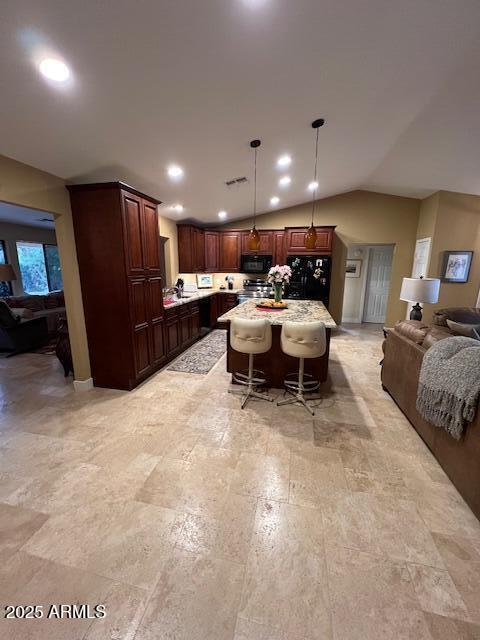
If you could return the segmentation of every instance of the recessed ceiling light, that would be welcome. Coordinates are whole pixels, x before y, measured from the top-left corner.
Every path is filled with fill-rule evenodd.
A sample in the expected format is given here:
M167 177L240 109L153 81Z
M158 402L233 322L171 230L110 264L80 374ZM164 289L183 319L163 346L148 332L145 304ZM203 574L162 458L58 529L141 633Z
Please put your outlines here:
M277 166L283 168L288 167L291 163L292 160L290 155L286 154L282 154L277 160Z
M167 170L168 175L173 179L179 179L183 176L184 172L182 168L180 166L176 165L170 165Z
M274 196L270 198L270 203L272 206L276 206L279 202L280 200L278 196Z
M43 76L47 78L56 82L65 82L70 76L70 71L66 64L60 60L52 58L46 58L41 61L39 65L39 69Z
M179 204L175 204L171 206L170 209L179 213L183 211L184 208L183 205Z
M223 220L227 218L227 212L223 210L218 212L218 218Z
M282 177L281 177L279 181L279 185L282 187L286 187L291 183L291 179L290 176L286 175Z
M313 191L319 187L317 186L319 186L317 181L311 181L308 186L308 190Z

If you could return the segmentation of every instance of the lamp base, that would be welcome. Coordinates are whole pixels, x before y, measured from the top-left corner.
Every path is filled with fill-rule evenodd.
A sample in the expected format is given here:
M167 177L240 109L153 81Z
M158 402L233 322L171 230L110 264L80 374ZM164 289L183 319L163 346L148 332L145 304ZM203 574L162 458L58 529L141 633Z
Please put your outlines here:
M410 313L410 319L412 320L416 320L421 321L422 319L422 312L423 310L420 304L417 302L412 308L411 312Z

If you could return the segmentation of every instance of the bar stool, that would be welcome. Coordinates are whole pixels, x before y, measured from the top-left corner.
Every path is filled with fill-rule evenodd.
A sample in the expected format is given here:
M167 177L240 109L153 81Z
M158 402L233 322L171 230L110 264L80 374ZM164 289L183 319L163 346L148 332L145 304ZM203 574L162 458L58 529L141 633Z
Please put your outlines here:
M247 387L245 391L242 390L230 389L231 393L242 393L242 400L241 409L245 407L249 399L254 398L265 400L272 402L274 398L256 391L257 387L267 382L262 376L264 372L253 369L253 358L255 354L261 354L269 351L272 343L272 336L271 325L266 319L256 320L252 320L240 318L235 318L231 320L230 329L230 346L236 351L250 355L249 356L248 372L235 372L232 376L233 380L238 383Z
M326 339L325 324L320 321L303 323L299 322L287 321L282 325L281 338L281 350L288 355L299 358L299 366L298 373L289 374L284 381L286 391L294 396L278 402L278 406L298 403L304 406L311 415L315 415L314 410L308 405L308 401L319 399L319 395L307 398L303 394L315 391L320 387L320 382L304 372L304 358L318 358L326 353Z

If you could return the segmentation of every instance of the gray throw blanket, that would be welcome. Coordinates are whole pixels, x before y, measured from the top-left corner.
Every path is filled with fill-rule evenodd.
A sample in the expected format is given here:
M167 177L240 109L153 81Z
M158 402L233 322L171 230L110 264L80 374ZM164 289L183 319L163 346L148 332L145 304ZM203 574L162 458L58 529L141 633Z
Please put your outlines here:
M439 341L427 350L423 359L418 386L416 407L423 418L434 425L443 428L456 439L460 438L467 423L471 423L475 419L480 393L480 341L465 337L452 337Z

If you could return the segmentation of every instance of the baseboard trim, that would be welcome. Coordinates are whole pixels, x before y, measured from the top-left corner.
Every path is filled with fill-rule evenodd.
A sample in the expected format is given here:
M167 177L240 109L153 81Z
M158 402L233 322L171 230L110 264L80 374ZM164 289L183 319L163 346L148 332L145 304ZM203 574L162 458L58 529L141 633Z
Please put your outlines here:
M93 378L89 377L91 378L89 378L85 380L74 380L73 383L74 388L76 392L81 392L88 391L92 389L93 389Z

